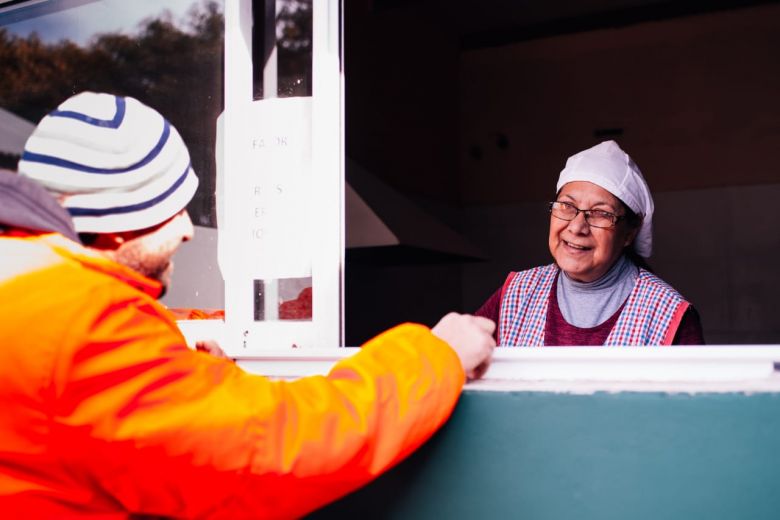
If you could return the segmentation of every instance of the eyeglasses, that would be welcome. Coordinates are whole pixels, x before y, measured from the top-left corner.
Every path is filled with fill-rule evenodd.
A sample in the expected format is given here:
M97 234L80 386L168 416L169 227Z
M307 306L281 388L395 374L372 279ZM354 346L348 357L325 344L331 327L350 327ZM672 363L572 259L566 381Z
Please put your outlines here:
M607 211L588 209L580 209L570 203L561 201L554 201L549 204L551 215L562 220L570 221L574 220L581 211L586 221L590 226L600 228L609 228L615 226L618 221L625 217L621 215L616 215Z

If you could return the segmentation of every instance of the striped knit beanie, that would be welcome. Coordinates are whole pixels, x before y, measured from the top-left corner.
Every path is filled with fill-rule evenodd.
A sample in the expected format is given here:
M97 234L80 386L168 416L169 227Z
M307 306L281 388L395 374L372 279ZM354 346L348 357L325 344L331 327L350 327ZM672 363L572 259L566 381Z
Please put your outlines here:
M177 130L157 111L130 97L121 97L103 93L83 92L68 99L42 119L27 141L18 167L19 173L38 181L54 195L63 197L63 204L71 215L77 233L107 233L137 230L160 224L182 210L193 197L199 182L191 167L189 153Z

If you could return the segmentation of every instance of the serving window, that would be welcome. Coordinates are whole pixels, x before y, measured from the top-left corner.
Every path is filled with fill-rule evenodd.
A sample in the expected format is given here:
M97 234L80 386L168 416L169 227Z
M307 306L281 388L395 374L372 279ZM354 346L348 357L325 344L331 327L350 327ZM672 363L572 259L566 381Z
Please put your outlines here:
M118 0L0 1L0 41L4 72L0 78L0 107L4 131L0 159L13 168L28 134L39 118L75 91L90 89L131 95L160 110L182 132L201 183L189 209L197 228L195 240L177 254L173 288L163 302L176 311L184 332L192 338L214 337L221 340L231 356L250 359L292 349L330 349L344 345L344 101L341 2L323 0L167 0L158 2L122 2ZM522 178L502 172L526 159L514 160L515 146L524 137L558 144L559 140L534 131L521 116L495 136L492 128L463 124L464 144L477 143L484 149L479 155L465 147L462 159L466 189L475 204L462 212L466 233L482 233L486 221L497 237L510 235L503 226L510 219L514 224L511 240L502 239L491 262L516 267L519 258L531 266L549 261L544 250L545 214L530 202L501 206L489 198L521 190L480 191L486 185ZM744 204L742 196L761 201L778 189L775 183L697 192L697 200L667 187L657 196L660 267L690 263L689 278L719 279L720 264L712 266L710 249L722 247L722 231L714 241L712 227L684 218L692 210L701 215L714 208L738 210L743 219L723 218L737 247L722 257L765 260L764 247L776 247L775 233L766 228L771 204ZM468 121L484 122L487 113L496 120L509 109L493 106L491 93L515 92L515 82L503 82L498 90L489 73L496 54L476 48L462 53L459 71L473 78L458 101ZM429 281L444 275L462 285L438 283L441 299L455 295L451 309L493 288L484 264L383 271L412 281L419 293L430 294ZM770 308L721 297L722 291L693 302L710 313L702 317L715 323L720 315L711 310L728 306L744 310L742 322L771 321ZM447 63L426 55L433 47L424 43L443 36L420 28L414 53L399 53L411 69L428 59L425 70L443 71ZM769 292L777 280L747 263L728 263L755 294ZM427 127L402 129L412 138L396 141L407 146L419 164L409 165L409 172L430 166L417 147ZM391 137L404 137L397 128L406 124L406 118L373 117ZM400 321L384 309L366 307L365 313ZM424 99L425 105L448 102L444 93ZM749 210L752 234L743 232L744 212ZM585 349L560 356L602 356ZM515 48L518 57L545 42ZM559 71L543 62L538 67L554 76ZM555 101L533 96L534 105ZM396 297L400 307L409 307L406 297ZM768 118L777 113L771 106L762 113ZM548 165L532 165L537 171L549 172ZM367 285L370 298L382 291ZM436 182L438 190L454 183ZM771 178L757 177L754 182L769 182ZM573 54L580 45L565 46ZM503 75L508 67L494 66Z

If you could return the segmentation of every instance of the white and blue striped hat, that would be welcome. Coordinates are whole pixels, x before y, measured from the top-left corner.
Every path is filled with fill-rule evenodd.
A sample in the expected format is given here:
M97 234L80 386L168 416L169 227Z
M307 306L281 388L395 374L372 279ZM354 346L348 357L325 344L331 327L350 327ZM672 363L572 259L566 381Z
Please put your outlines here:
M158 112L133 98L101 93L83 92L68 99L42 119L27 141L18 167L19 173L38 181L56 196L63 196L63 205L71 214L76 232L105 233L138 230L159 224L181 211L191 199L198 187L198 180L191 166L188 150L176 129Z

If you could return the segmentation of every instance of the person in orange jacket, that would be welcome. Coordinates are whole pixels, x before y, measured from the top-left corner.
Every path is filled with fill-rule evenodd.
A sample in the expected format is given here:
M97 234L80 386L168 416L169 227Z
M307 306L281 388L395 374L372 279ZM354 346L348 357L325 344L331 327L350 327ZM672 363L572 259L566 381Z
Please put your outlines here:
M189 349L172 316L157 300L169 279L172 252L194 232L185 208L198 184L185 146L176 130L157 112L134 99L84 92L69 99L43 119L29 139L17 173L0 172L0 407L0 510L5 518L125 518L135 515L188 518L280 518L301 516L371 481L424 443L450 417L466 377L478 378L488 365L494 345L491 320L450 313L432 329L416 324L400 325L367 342L358 354L337 363L327 375L283 382L245 373L232 361ZM50 193L67 209L72 221Z

